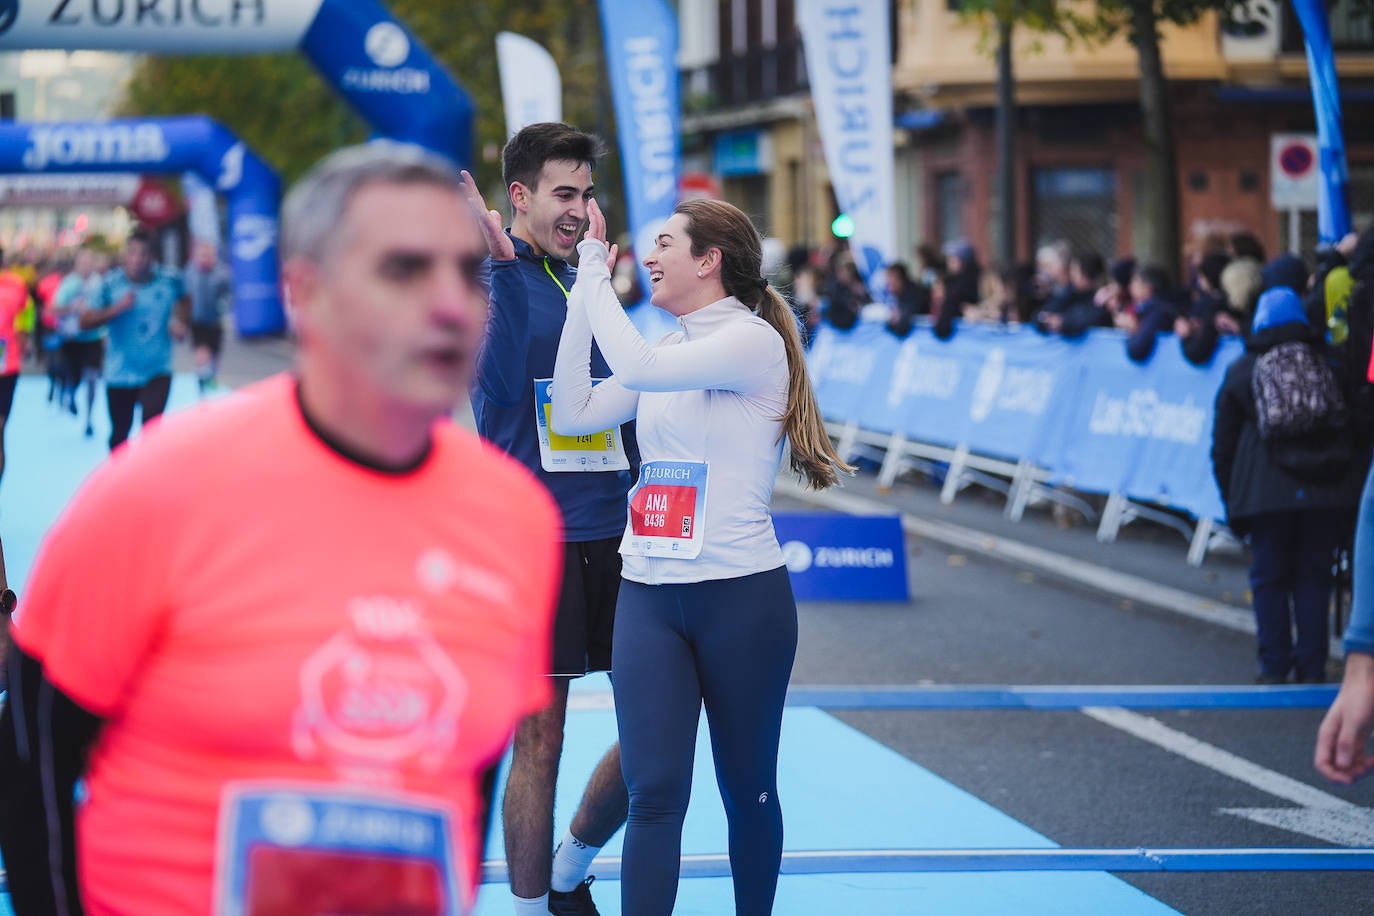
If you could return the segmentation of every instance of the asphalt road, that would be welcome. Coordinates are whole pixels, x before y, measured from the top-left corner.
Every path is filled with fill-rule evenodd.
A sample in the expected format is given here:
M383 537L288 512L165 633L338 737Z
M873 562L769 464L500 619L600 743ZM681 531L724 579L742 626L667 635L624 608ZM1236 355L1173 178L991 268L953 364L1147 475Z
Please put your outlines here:
M793 684L1169 684L1249 685L1254 673L1254 637L1060 583L1018 568L909 538L908 563L913 596L909 604L804 604L802 630ZM1222 812L1228 808L1297 808L1295 803L1076 712L1004 711L878 711L838 713L841 719L1068 848L1327 847L1331 843ZM1126 874L1121 877L1186 914L1360 914L1374 912L1374 874L1325 872L1237 872L1219 873ZM1374 784L1343 790L1326 784L1310 766L1312 745L1320 711L1222 710L1135 713L1336 797L1364 806L1374 804ZM808 508L782 499L782 509Z

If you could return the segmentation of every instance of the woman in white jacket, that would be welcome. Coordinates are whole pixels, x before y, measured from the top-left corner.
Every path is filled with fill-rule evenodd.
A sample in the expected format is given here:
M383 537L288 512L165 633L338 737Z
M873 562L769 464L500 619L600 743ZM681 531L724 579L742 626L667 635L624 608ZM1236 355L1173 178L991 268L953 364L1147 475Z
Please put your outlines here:
M693 200L679 204L644 260L653 285L652 303L677 318L681 329L650 347L627 318L611 287L604 218L593 202L555 366L551 426L562 435L587 435L636 418L642 463L621 548L624 560L613 645L614 689L630 807L621 876L623 912L640 916L671 913L677 890L683 817L688 806L698 717L704 704L727 818L737 915L771 913L782 849L782 817L775 780L783 703L796 649L797 611L770 514L772 491L787 439L792 469L816 489L833 485L846 467L827 437L811 390L795 316L761 275L761 239L745 214L721 201ZM588 370L593 337L614 375L595 384Z

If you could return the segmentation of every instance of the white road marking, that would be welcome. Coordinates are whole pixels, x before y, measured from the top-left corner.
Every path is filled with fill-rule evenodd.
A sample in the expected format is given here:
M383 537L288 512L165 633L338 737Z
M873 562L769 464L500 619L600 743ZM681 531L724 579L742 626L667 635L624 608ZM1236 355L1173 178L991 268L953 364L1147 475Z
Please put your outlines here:
M1082 710L1084 714L1101 723L1125 732L1275 797L1302 806L1298 808L1221 808L1220 812L1350 847L1374 847L1374 811L1336 797L1298 780L1273 771L1179 731L1154 718L1116 707L1089 707Z

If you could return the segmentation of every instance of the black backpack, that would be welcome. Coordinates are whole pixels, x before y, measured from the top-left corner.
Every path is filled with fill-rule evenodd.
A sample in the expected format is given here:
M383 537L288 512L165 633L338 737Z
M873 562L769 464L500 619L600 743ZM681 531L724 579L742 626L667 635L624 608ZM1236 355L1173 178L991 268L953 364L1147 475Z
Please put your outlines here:
M1320 351L1309 342L1289 341L1278 345L1259 356L1255 363L1251 383L1260 437L1266 444L1275 463L1288 472L1305 479L1328 480L1344 473L1353 459L1354 450L1349 433L1346 403L1334 372Z

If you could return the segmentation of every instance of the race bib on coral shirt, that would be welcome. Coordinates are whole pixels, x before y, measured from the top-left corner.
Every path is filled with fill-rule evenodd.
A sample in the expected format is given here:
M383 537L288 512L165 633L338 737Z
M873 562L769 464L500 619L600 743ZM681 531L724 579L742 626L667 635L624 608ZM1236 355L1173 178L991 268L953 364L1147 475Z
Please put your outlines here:
M622 555L691 559L699 555L705 536L705 504L709 474L708 462L679 460L656 460L642 463L638 484L629 494L629 520L621 548Z
M220 916L387 916L461 916L465 911L457 870L461 850L456 849L449 809L430 799L336 791L324 787L228 786L221 817L216 866L216 913Z

